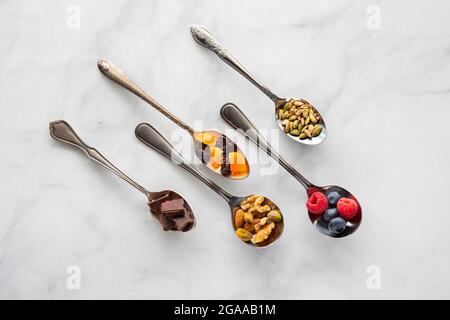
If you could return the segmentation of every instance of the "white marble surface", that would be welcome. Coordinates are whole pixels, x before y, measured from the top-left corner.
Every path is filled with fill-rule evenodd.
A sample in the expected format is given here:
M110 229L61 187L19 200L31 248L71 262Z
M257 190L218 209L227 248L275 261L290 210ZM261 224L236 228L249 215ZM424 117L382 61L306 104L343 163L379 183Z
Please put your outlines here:
M447 125L450 114L450 5L448 1L235 1L5 1L0 1L0 205L0 298L90 299L97 298L241 298L286 299L333 298L450 298L450 217L449 213L450 129ZM304 211L305 194L299 184L281 169L271 175L262 175L260 169L272 163L264 156L246 181L233 182L212 178L234 194L263 193L282 206L287 223L282 239L268 250L254 250L237 242L231 230L226 203L204 185L137 141L132 131L139 121L149 121L171 138L176 127L144 103L104 77L96 68L97 58L107 57L123 69L150 93L188 123L225 130L227 126L218 115L219 106L228 101L236 102L262 128L274 128L270 101L253 86L190 38L189 24L205 24L254 75L280 95L302 96L315 103L326 117L329 131L328 141L317 147L305 147L283 138L279 143L280 152L310 179L319 184L338 183L354 191L363 205L364 219L360 229L352 236L338 241L320 235L311 225ZM187 234L163 233L149 216L143 196L75 150L52 140L48 133L48 122L62 118L68 120L88 143L97 147L124 171L155 191L171 187L189 198L199 220L195 231ZM68 265L81 267L81 289L70 291L66 285ZM367 268L373 264L381 269L381 289L367 288ZM368 6L377 5L381 14L381 29L368 29ZM80 8L80 29L72 29L71 4Z

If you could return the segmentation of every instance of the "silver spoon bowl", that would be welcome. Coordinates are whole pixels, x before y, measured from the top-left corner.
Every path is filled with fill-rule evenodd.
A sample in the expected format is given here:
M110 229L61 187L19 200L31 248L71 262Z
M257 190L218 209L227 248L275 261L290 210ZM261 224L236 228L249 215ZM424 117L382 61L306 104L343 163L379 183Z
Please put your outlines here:
M197 43L213 52L223 61L243 76L259 89L272 100L275 106L274 111L274 115L280 129L284 132L284 128L281 121L277 115L278 110L284 106L289 99L279 97L266 87L259 82L230 54L227 49L220 44L208 29L202 26L193 25L189 28L194 39ZM285 134L296 142L308 145L315 145L319 144L325 140L327 135L327 131L325 123L322 116L316 108L317 113L320 115L320 121L318 122L322 127L321 133L315 137L304 139L299 139L299 137L288 134Z
M346 227L344 231L340 233L334 233L329 230L328 225L328 221L325 220L323 215L317 215L312 213L308 211L308 214L311 221L318 230L325 235L335 238L340 238L345 237L355 232L361 223L362 217L362 213L361 206L359 202L354 195L347 190L342 187L334 185L320 187L316 186L312 186L306 191L309 197L313 192L318 191L324 194L335 191L339 193L343 197L350 198L356 201L358 205L358 210L354 218L346 221Z
M273 158L295 178L300 182L307 192L308 198L314 191L319 191L325 194L336 190L342 197L350 198L356 201L358 205L358 211L354 217L346 222L346 227L344 231L340 233L333 233L328 228L328 222L321 216L308 212L309 218L314 225L321 233L334 238L339 238L347 236L355 232L358 228L362 219L362 211L359 203L355 196L345 189L341 187L333 185L320 187L313 184L304 177L293 167L276 151L272 147L266 139L260 134L258 130L245 115L235 104L229 103L223 105L220 112L223 119L234 128L237 129L260 148Z
M194 167L185 160L180 153L176 151L173 147L156 129L149 124L145 123L141 123L136 127L135 132L137 138L146 145L159 153L190 173L209 187L228 202L231 212L231 220L233 229L235 229L234 223L235 213L239 209L240 203L249 196L236 196L232 195L223 189ZM266 240L254 244L249 241L240 241L253 247L266 247L278 240L282 233L284 228L284 220L283 216L281 221L276 223L275 226L270 235ZM266 198L268 202L272 205L272 209L280 211L278 206L270 200Z

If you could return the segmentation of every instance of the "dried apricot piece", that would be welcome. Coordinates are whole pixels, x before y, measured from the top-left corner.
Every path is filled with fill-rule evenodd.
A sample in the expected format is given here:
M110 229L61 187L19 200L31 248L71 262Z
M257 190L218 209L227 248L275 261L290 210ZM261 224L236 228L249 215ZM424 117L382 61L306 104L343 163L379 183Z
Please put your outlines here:
M221 166L222 162L222 151L221 149L217 147L212 147L210 153L210 162L212 166L216 169L217 169Z
M210 145L214 145L216 142L216 137L213 135L209 133L205 132L195 132L194 134L194 138L198 141L204 143L202 144Z
M233 174L234 173L243 173L247 171L248 170L246 160L244 156L239 152L230 152L229 155L230 168Z

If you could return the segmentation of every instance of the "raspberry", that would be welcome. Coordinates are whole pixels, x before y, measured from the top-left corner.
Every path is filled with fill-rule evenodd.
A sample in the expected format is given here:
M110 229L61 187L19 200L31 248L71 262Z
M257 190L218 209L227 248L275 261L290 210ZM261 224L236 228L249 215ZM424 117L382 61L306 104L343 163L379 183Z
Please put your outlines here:
M328 201L326 197L323 193L316 191L310 196L307 203L306 204L308 211L314 214L322 214L327 208L328 210Z
M356 201L352 199L348 198L341 198L337 203L337 209L341 217L347 220L352 219L356 214L358 210L358 205Z

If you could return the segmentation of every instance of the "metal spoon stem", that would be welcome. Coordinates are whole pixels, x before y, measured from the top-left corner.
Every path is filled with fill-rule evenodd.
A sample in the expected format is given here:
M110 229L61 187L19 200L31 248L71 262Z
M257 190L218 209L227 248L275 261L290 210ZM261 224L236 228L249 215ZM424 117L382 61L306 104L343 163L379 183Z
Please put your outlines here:
M49 124L50 133L53 138L57 140L71 145L77 147L85 152L88 157L92 160L96 162L109 170L137 189L147 197L149 196L150 192L130 178L121 171L115 166L96 149L87 145L88 144L84 143L74 130L66 121L62 120L57 120L59 121L54 121Z
M100 71L110 79L128 90L145 101L167 117L180 127L188 131L191 135L195 132L192 128L170 112L148 94L145 92L129 78L123 73L123 71L116 66L111 62L105 59L98 61L98 67Z
M229 203L234 197L216 184L201 172L195 168L183 158L181 154L173 148L173 147L159 132L150 125L146 123L141 123L136 127L135 134L138 139L145 144L169 159L193 175L222 197Z
M220 112L223 119L234 128L239 130L245 136L266 152L270 156L274 159L303 185L303 187L307 190L313 185L305 178L280 155L259 132L257 129L245 115L237 106L231 103L227 103L222 107Z
M209 30L202 26L192 25L190 28L192 35L196 42L215 53L219 58L243 76L265 94L275 103L280 98L272 92L265 86L263 85L252 76L244 68L215 38Z

